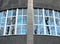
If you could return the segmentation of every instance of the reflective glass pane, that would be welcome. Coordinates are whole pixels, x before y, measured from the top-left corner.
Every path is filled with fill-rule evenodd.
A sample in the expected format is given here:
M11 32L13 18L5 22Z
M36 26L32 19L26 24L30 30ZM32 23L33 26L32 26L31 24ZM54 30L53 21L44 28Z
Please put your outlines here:
M51 35L56 35L55 31L55 27L53 26L50 27L51 33Z
M16 20L16 17L12 17L12 22L11 20L12 24L15 24Z
M11 17L9 18L7 18L7 25L11 25Z
M46 34L50 34L50 26L46 26Z
M11 27L7 27L6 30L6 34L9 34L10 28Z
M40 33L42 35L44 35L44 25L40 25L39 27L39 31L41 31L37 33Z
M13 10L8 10L8 16L12 16L13 14Z
M16 16L16 10L8 10L8 16Z
M55 11L55 17L58 18L59 16L58 11Z
M38 25L34 25L34 34L37 34L38 32Z
M34 15L38 15L38 9L34 9Z
M43 16L43 10L41 9L39 9L39 15L42 16Z
M60 17L60 11L59 13L59 19Z
M3 17L3 14L4 13L0 12L0 18Z
M38 16L34 16L34 24L38 24Z
M16 16L16 10L13 10L13 15L11 16Z
M48 25L49 25L49 17L45 17L45 24Z
M26 29L27 29L26 25L22 25L22 34L26 34Z
M57 27L58 26L60 26L60 20L59 19L55 19Z
M17 34L21 34L21 25L18 25L17 28Z
M15 26L11 26L10 34L14 34L15 30Z
M51 25L54 25L54 19L53 18L49 18L50 23L49 21L50 26Z
M3 35L4 31L4 27L0 27L0 35Z
M45 16L49 16L49 10L45 9Z
M18 15L22 15L22 9L18 9Z
M1 21L1 26L5 26L6 18L2 18Z
M23 15L27 15L27 9L23 9Z
M44 24L43 19L43 17L39 17L39 24Z
M23 16L23 24L27 24L27 16Z
M23 23L22 19L23 21L22 16L18 16L17 23L18 24L22 24Z
M57 35L60 35L60 27L56 27L57 29Z
M49 10L49 16L53 16L53 11L51 10Z

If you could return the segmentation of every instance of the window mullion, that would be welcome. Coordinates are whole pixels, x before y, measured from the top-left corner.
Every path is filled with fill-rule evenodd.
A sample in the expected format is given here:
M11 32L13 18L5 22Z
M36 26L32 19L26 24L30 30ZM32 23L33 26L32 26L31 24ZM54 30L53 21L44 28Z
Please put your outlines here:
M55 29L56 36L57 36L57 32L56 25L55 17L55 13L53 9L53 15L54 19Z
M6 13L6 18L4 30L4 34L2 35L6 35L6 31L7 23L8 11L8 9Z
M44 35L46 35L46 28L45 25L46 27L45 22L44 11L45 11L43 7L43 15L44 27Z

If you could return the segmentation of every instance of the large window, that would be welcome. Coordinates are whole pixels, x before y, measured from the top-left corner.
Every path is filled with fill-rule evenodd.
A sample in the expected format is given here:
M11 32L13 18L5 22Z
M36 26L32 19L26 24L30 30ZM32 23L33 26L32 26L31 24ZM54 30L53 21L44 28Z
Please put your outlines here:
M27 22L27 9L21 9L23 8L19 9L12 9L0 12L0 33L1 37L3 35L12 35L17 34L21 35L22 34L26 34Z
M39 9L34 9L34 34L41 35L52 35L57 36L55 35L60 35L60 12L58 11L53 10L49 9L43 9L37 8Z

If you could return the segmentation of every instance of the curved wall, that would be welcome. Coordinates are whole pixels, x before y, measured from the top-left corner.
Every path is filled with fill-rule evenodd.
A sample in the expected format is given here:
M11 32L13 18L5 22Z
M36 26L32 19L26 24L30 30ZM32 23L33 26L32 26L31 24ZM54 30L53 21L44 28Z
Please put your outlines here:
M14 8L26 8L28 4L28 0L1 0L0 3L0 12L2 10ZM60 10L60 0L34 0L33 2L34 8L47 8L56 10Z

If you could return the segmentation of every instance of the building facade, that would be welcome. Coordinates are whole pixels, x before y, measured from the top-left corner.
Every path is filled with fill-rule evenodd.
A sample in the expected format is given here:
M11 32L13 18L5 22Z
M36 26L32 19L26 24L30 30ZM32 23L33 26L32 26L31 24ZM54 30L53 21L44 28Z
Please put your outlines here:
M60 42L59 43L60 39L60 1L58 0L0 0L0 43L3 44L59 44Z

